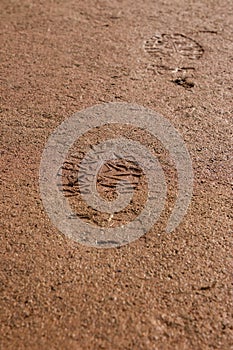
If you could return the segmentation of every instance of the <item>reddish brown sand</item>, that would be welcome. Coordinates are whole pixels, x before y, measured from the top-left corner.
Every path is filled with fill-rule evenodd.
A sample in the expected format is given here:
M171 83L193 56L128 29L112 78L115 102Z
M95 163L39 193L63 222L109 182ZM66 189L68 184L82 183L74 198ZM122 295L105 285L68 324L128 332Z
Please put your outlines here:
M3 195L1 202L0 317L0 350L40 349L95 350L99 349L144 350L174 350L211 349L227 350L232 348L232 312L231 282L232 245L230 228L231 200L230 175L230 142L232 126L233 35L232 0L174 1L163 0L151 1L115 0L89 1L73 0L61 1L1 0L0 10L1 42L0 74L1 84L1 191ZM41 155L47 139L56 126L75 112L99 103L116 101L135 103L157 111L169 120L183 137L192 158L195 176L193 199L186 216L178 228L169 235L157 225L144 237L128 245L115 249L98 249L83 246L67 238L53 226L44 210L39 194L38 175ZM177 52L171 51L174 44Z

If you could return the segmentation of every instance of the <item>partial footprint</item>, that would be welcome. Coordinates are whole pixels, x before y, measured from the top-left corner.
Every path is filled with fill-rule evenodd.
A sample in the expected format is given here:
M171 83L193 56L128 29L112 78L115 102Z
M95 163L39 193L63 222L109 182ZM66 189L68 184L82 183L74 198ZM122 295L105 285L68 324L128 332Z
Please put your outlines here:
M193 69L193 61L201 58L204 52L203 47L199 43L183 34L175 33L173 34L157 34L153 36L145 42L144 47L145 51L154 59L156 65L161 68L174 70Z

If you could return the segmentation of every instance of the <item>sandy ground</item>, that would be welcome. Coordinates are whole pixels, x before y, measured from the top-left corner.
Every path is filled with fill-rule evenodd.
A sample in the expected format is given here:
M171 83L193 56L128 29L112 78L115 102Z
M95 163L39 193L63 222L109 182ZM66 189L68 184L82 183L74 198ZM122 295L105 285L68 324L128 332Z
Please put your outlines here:
M75 350L120 349L124 350L215 349L231 349L233 345L232 330L232 298L231 294L232 248L230 225L231 204L230 163L232 120L233 38L232 1L145 0L59 1L2 0L0 7L1 45L0 74L1 84L1 212L0 327L0 349L64 349ZM75 112L102 102L131 102L150 108L167 118L181 134L192 158L195 177L193 199L186 216L178 228L168 236L160 226L155 227L142 238L128 245L115 249L99 249L83 246L67 238L53 226L44 210L40 197L38 178L41 155L47 139L56 126ZM172 50L173 42L178 48L177 53Z

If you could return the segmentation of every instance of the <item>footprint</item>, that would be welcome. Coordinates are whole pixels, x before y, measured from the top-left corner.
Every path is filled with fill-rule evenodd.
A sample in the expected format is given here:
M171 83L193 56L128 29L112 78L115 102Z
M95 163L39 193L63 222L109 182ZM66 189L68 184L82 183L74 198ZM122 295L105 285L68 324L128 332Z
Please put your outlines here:
M145 51L153 58L157 67L167 69L175 70L194 69L192 66L192 62L201 58L204 52L203 47L196 41L184 35L184 34L175 33L173 34L157 34L153 36L145 42L144 47Z

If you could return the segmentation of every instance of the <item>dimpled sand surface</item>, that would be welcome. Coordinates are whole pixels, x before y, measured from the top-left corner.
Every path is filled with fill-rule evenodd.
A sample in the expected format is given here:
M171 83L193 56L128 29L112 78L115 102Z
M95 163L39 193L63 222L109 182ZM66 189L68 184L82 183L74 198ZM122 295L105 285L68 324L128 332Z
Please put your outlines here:
M2 0L0 6L1 47L0 52L1 106L1 186L0 329L0 350L38 349L91 350L105 349L110 350L229 350L232 345L232 283L231 196L231 148L233 101L232 87L233 73L233 10L232 1L147 0L143 1L118 0L74 0L60 1ZM193 197L186 215L178 227L170 235L165 232L163 222L157 224L143 237L125 246L109 249L97 249L74 242L59 231L51 222L42 204L39 188L39 171L41 156L48 137L59 124L76 112L103 102L126 102L141 105L159 113L170 121L183 138L192 160L194 172ZM146 193L141 184L142 193L136 192L134 207L118 216L117 220L126 221L139 211L145 200ZM86 145L104 138L109 131L103 129L89 135L87 143L84 135L76 150L84 153ZM135 130L134 137L153 151L157 146L144 131ZM100 190L104 196L115 196L107 179ZM170 172L170 192L176 188L174 172ZM86 220L93 219L91 211L80 206L85 211ZM96 218L95 224L106 224L105 216ZM123 176L116 168L110 176Z

